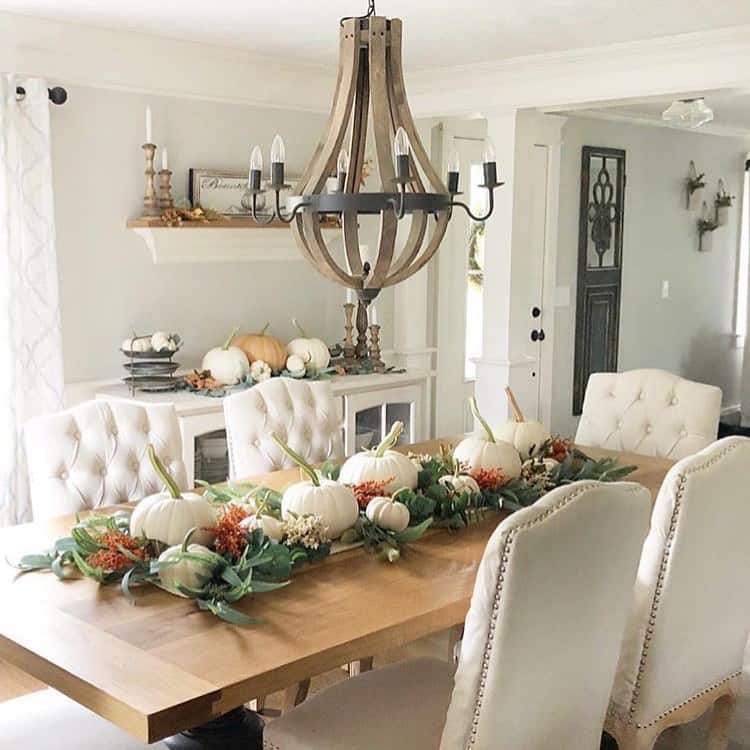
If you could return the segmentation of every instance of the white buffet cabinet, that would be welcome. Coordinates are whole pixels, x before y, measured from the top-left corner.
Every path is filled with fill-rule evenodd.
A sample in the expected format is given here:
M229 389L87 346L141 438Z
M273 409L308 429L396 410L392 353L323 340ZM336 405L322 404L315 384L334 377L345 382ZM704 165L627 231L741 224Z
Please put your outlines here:
M375 446L396 420L401 420L406 428L402 437L402 442L415 442L428 438L428 373L409 370L404 373L337 376L331 378L330 383L340 409L345 452L349 455L364 447ZM196 457L200 458L201 438L209 436L214 457L217 451L225 453L223 399L210 397L185 391L162 393L148 393L138 392L132 397L127 386L123 384L103 387L95 392L98 399L124 399L142 403L173 403L179 418L183 442L183 455L191 487L196 479L216 480L215 476L209 478L200 475L203 464L199 459L196 473Z

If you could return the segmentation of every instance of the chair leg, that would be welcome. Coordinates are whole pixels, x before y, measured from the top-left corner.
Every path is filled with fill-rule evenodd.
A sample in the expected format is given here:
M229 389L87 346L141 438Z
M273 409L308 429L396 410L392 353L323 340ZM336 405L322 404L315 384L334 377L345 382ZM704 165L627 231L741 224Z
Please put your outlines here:
M729 727L734 711L736 700L733 695L726 695L716 700L713 707L708 740L708 750L727 750L729 739Z
M309 677L287 688L284 695L283 713L301 704L306 698L308 694L311 681Z
M635 730L634 731L621 734L621 736L605 735L601 747L608 750L614 746L619 750L653 750L657 740L660 735L660 731Z
M367 657L349 663L349 674L352 678L365 672L373 670L373 657Z

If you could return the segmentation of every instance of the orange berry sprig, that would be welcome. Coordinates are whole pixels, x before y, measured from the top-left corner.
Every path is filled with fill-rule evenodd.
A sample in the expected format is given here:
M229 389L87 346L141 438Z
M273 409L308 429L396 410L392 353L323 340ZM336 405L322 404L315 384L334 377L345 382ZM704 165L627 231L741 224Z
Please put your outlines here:
M117 572L133 566L134 562L132 558L122 552L120 548L126 550L139 559L145 559L145 551L136 539L119 532L109 530L98 537L97 541L107 547L91 554L86 558L86 562L93 567L109 572Z
M241 526L241 522L252 513L238 505L229 504L224 508L216 526L213 530L216 534L214 545L216 551L220 554L228 553L234 559L240 558L247 543L247 530Z
M394 477L390 477L383 480L368 480L352 485L352 489L354 493L360 508L364 510L372 499L379 496L387 495L385 488L393 481Z
M482 491L489 490L489 491L496 490L506 482L507 478L501 469L497 468L492 468L488 469L482 468L472 470L470 474Z

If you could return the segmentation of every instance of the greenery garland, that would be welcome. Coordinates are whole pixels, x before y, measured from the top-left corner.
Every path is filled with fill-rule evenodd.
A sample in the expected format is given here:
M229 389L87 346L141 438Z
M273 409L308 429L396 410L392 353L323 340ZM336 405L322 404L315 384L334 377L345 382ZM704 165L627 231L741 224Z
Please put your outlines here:
M198 607L238 626L259 622L231 606L250 594L266 592L287 585L295 569L331 554L331 544L319 518L313 516L281 518L282 493L266 487L248 484L226 484L213 486L203 483L206 498L217 506L217 536L213 550L195 552L188 544L193 529L179 548L168 548L160 542L130 535L129 512L119 510L111 515L93 515L81 520L78 516L69 536L57 540L49 552L26 555L14 566L23 572L49 569L62 580L79 574L105 585L118 583L123 594L134 604L130 587L134 584L154 584L196 601ZM582 480L618 481L634 470L635 466L619 466L616 458L594 459L557 437L544 444L536 457L525 462L520 478L505 482L501 472L493 469L468 473L455 461L450 450L442 444L437 455L410 456L419 468L417 488L399 488L392 499L407 506L411 518L407 528L399 533L379 527L366 516L367 503L382 492L389 480L352 486L362 508L357 523L340 538L344 544L360 544L392 563L398 560L405 545L418 540L430 526L456 531L499 509L514 511L530 505L551 489ZM182 563L192 563L206 572L201 586L191 587L178 582L173 588L165 586L160 573ZM319 470L320 475L336 481L341 467L329 461ZM268 516L281 530L278 540L266 535L262 522Z

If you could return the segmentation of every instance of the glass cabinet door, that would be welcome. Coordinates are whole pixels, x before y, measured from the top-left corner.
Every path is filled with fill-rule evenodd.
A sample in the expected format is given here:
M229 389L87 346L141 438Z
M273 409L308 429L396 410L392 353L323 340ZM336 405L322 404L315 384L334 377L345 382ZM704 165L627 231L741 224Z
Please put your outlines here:
M385 435L389 432L393 425L396 421L400 421L404 424L404 429L399 438L397 443L404 444L408 444L416 441L412 433L412 416L414 412L414 402L410 402L384 403L385 417Z
M379 443L382 438L382 410L380 406L372 406L355 412L354 421L355 426L354 443L354 451L357 452L363 449L375 447Z

